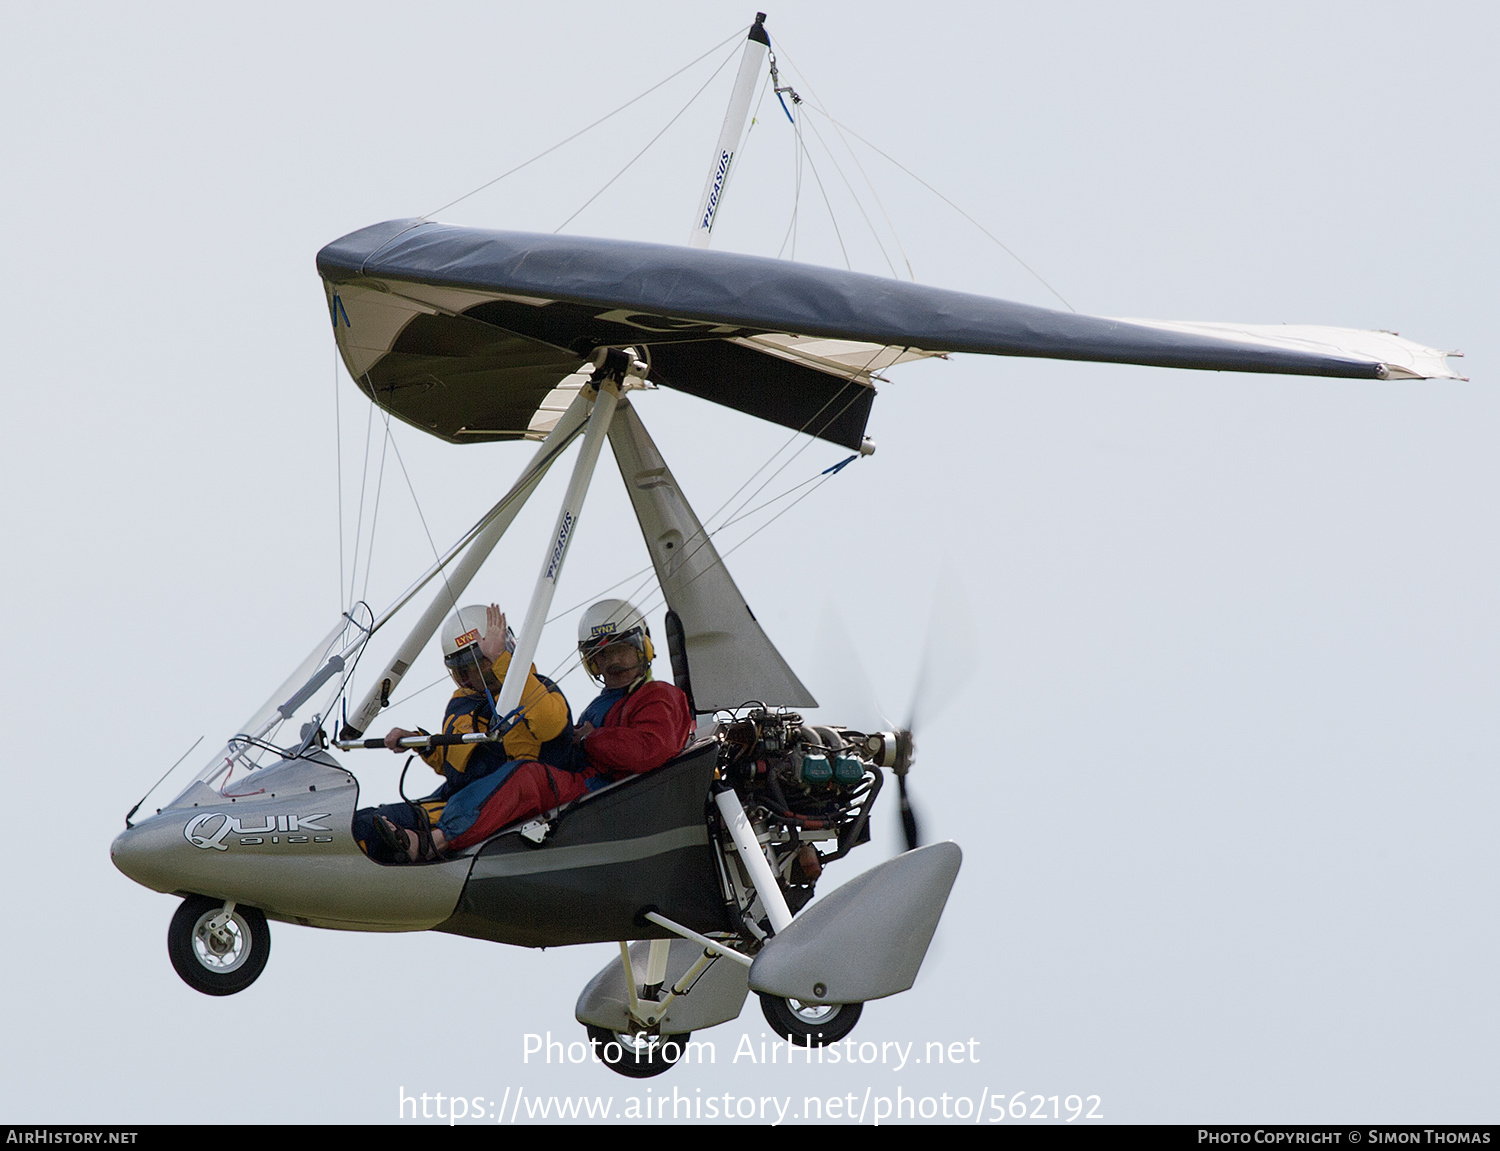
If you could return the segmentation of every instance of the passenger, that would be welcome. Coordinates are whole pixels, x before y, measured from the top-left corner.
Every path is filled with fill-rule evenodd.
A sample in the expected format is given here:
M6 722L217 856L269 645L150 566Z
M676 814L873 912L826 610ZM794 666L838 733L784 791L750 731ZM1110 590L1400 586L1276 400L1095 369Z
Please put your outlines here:
M674 685L653 680L650 665L655 653L643 615L625 601L610 598L590 607L580 622L578 648L585 668L605 689L589 706L574 731L571 754L553 762L529 762L516 765L487 795L474 820L459 831L446 814L431 836L430 848L413 833L406 833L407 853L415 858L432 858L444 851L464 850L517 821L566 804L621 778L654 770L682 751L693 736L694 720L686 694Z
M412 858L402 832L409 831L425 844L431 827L448 818L450 826L467 825L491 792L518 763L542 757L561 761L571 750L571 717L567 702L555 684L532 668L523 692L520 719L498 742L447 745L417 752L444 779L440 788L420 801L361 809L355 816L352 832L370 857L380 862L407 862ZM514 640L497 605L463 607L445 622L441 636L445 662L457 685L445 713L442 731L448 735L489 732L496 725L494 702L509 666ZM384 744L394 752L403 753L399 740L428 733L396 727L387 734Z
M674 684L653 680L650 665L655 653L643 615L624 600L608 599L591 606L580 622L578 648L586 671L605 688L583 712L573 738L574 756L571 766L590 773L588 790L595 790L624 776L652 771L683 750L694 734L695 723L687 695Z

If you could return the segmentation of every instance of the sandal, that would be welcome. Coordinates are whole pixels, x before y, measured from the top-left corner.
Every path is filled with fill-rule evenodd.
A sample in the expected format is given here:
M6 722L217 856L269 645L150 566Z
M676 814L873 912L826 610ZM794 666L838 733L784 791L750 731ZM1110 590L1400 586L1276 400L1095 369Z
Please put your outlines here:
M393 863L404 864L411 862L405 830L396 826L392 821L383 815L376 815L374 822L374 831L380 842L389 854Z
M431 819L426 809L419 804L411 805L416 816L418 826L413 832L417 839L417 861L434 861L441 858L433 843Z

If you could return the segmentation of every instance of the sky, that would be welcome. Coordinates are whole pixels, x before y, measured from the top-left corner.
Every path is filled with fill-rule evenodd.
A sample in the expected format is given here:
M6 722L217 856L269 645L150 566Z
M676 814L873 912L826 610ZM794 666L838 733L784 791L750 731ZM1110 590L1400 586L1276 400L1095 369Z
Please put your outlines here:
M722 115L748 9L717 3L9 7L0 41L6 261L0 327L9 375L0 439L6 781L14 800L4 911L0 1119L23 1123L395 1122L401 1096L609 1100L614 1118L662 1092L790 1102L851 1097L869 1123L880 1100L901 1096L1008 1124L1076 1095L1096 1122L1494 1123L1497 1013L1496 479L1496 14L1479 3L921 5L799 3L768 15L777 61L812 111L799 198L791 124L764 101L721 210L715 247L821 263L1098 315L1382 328L1449 350L1469 382L1338 381L961 356L892 368L868 427L879 449L803 499L729 559L746 601L815 693L859 711L864 674L886 716L904 716L930 643L944 704L927 717L912 783L927 838L957 840L966 861L914 989L866 1006L849 1063L792 1069L747 1058L771 1032L755 1005L711 1032L717 1062L637 1084L597 1067L527 1059L527 1036L582 1039L572 1005L611 945L528 951L432 933L370 936L273 924L270 965L244 994L210 1000L176 978L163 945L176 900L131 884L107 859L124 814L198 736L215 747L263 701L354 596L382 606L500 495L532 452L525 444L450 447L403 426L368 439L369 407L337 364L313 257L324 243L379 220L429 214L574 133L701 55L706 60L578 140L437 214L456 224L684 243ZM635 405L701 514L715 509L770 457L781 468L767 495L801 484L846 453L662 389ZM582 603L647 561L606 454L570 553L558 604ZM554 475L473 584L471 598L524 606L562 489ZM900 851L893 807L875 812L875 840L826 872L824 892ZM394 799L398 759L351 754L364 799ZM998 244L877 151L839 151L828 116L870 142L978 220ZM442 690L393 706L391 723L435 723ZM571 621L543 636L539 667L566 667ZM830 655L825 620L848 628L865 671ZM965 1051L963 1063L917 1062L930 1043ZM563 682L577 710L592 692L577 672ZM413 690L438 677L431 656L408 680Z

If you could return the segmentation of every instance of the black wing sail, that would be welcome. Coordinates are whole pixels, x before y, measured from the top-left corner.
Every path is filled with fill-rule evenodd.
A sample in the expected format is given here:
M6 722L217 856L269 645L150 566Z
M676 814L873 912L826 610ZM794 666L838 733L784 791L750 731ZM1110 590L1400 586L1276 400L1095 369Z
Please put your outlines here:
M636 346L650 359L652 381L855 449L860 445L874 396L872 373L901 359L950 351L1182 368L1365 379L1451 377L1442 354L1392 335L1340 329L1120 320L1074 314L864 274L753 256L660 244L496 231L409 220L383 223L345 236L322 249L317 258L345 363L372 399L412 425L454 442L542 437L583 378L575 374L598 346Z

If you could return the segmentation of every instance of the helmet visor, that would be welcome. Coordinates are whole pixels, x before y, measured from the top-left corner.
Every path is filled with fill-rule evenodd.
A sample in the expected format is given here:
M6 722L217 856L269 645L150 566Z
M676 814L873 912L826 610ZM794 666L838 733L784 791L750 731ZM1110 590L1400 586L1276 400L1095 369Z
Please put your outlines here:
M592 660L607 648L618 645L628 645L644 655L644 642L642 629L634 628L625 632L611 632L594 636L579 643L578 648L581 656L586 663Z
M486 680L486 672L489 671L488 663L481 654L477 644L472 644L446 657L444 662L458 686L474 690L483 690Z

